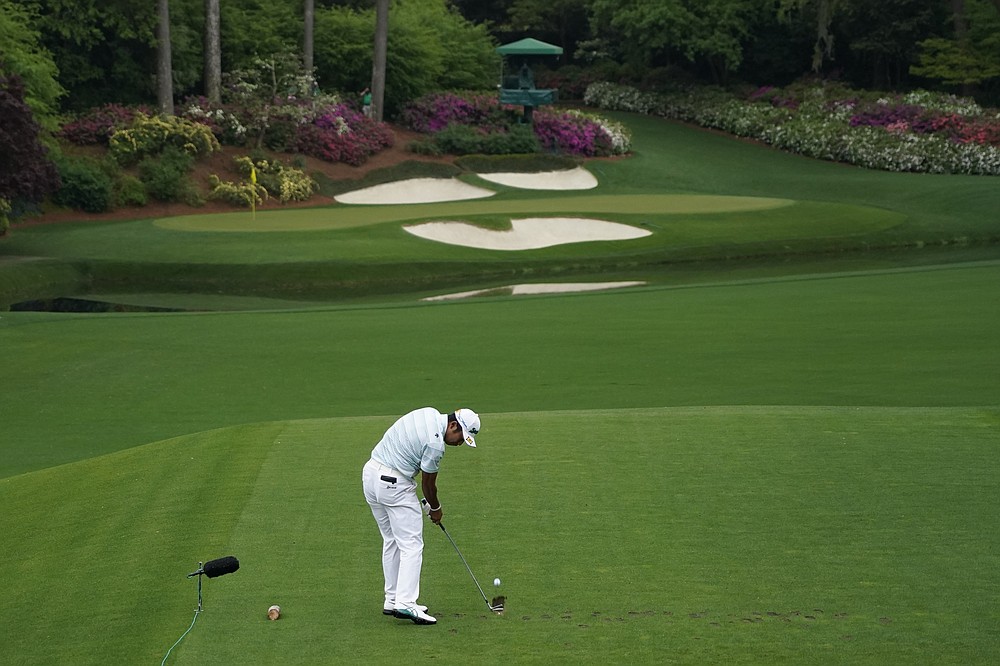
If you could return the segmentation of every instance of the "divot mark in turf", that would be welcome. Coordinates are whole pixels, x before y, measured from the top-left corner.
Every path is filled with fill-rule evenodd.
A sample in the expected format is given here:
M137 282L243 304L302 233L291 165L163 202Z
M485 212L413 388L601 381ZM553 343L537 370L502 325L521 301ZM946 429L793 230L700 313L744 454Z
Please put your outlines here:
M798 610L785 612L771 611L754 611L744 614L732 614L724 615L713 613L707 610L702 611L684 612L681 616L693 620L708 620L707 625L714 627L721 627L725 625L755 625L772 622L787 624L795 622L811 624L820 620L825 611L821 609L814 609L808 613ZM675 614L672 610L627 610L618 615L596 610L584 612L591 620L607 624L628 623L646 618L672 618ZM545 613L535 617L528 615L520 616L522 621L535 621L557 620L574 621L579 613L571 610L556 615ZM890 616L879 617L877 622L885 627L894 622ZM831 619L845 619L849 614L841 612L830 615ZM583 622L576 624L580 629L589 628L594 625Z

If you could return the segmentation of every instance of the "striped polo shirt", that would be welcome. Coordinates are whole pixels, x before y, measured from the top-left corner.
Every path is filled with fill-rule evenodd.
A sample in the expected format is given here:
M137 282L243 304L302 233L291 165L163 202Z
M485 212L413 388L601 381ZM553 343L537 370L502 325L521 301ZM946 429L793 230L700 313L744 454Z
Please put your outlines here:
M411 412L399 418L385 433L380 441L372 451L372 458L390 467L411 478L420 470L430 473L437 473L445 450L444 433L447 427L447 416L430 407L425 407Z

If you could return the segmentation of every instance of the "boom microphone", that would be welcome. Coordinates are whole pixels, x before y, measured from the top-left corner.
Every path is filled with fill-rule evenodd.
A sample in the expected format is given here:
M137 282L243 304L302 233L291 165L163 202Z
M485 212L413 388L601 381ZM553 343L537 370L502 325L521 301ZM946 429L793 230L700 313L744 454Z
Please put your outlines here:
M233 556L228 556L206 562L198 571L188 574L188 578L201 575L203 574L209 578L213 578L234 572L239 569L239 562L237 558Z

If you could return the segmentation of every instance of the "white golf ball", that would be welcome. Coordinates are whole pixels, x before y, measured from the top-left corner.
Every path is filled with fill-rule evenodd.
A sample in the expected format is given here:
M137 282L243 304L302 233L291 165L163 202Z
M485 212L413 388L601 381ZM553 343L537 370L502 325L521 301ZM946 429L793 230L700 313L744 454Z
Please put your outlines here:
M493 582L493 583L495 587L499 587L501 585L501 581L499 578L495 578Z

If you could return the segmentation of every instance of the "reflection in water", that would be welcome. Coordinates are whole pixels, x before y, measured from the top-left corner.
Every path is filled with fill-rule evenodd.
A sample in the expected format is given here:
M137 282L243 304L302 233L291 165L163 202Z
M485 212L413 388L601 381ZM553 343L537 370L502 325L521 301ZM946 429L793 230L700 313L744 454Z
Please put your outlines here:
M535 294L566 293L596 291L646 285L646 281L623 281L619 282L581 283L543 283L510 285L499 287L427 297L421 300L428 301L446 300L488 296L524 295Z
M116 313L139 312L180 312L185 310L174 308L134 305L73 298L54 298L52 299L24 301L10 306L10 311L28 311L74 313Z

